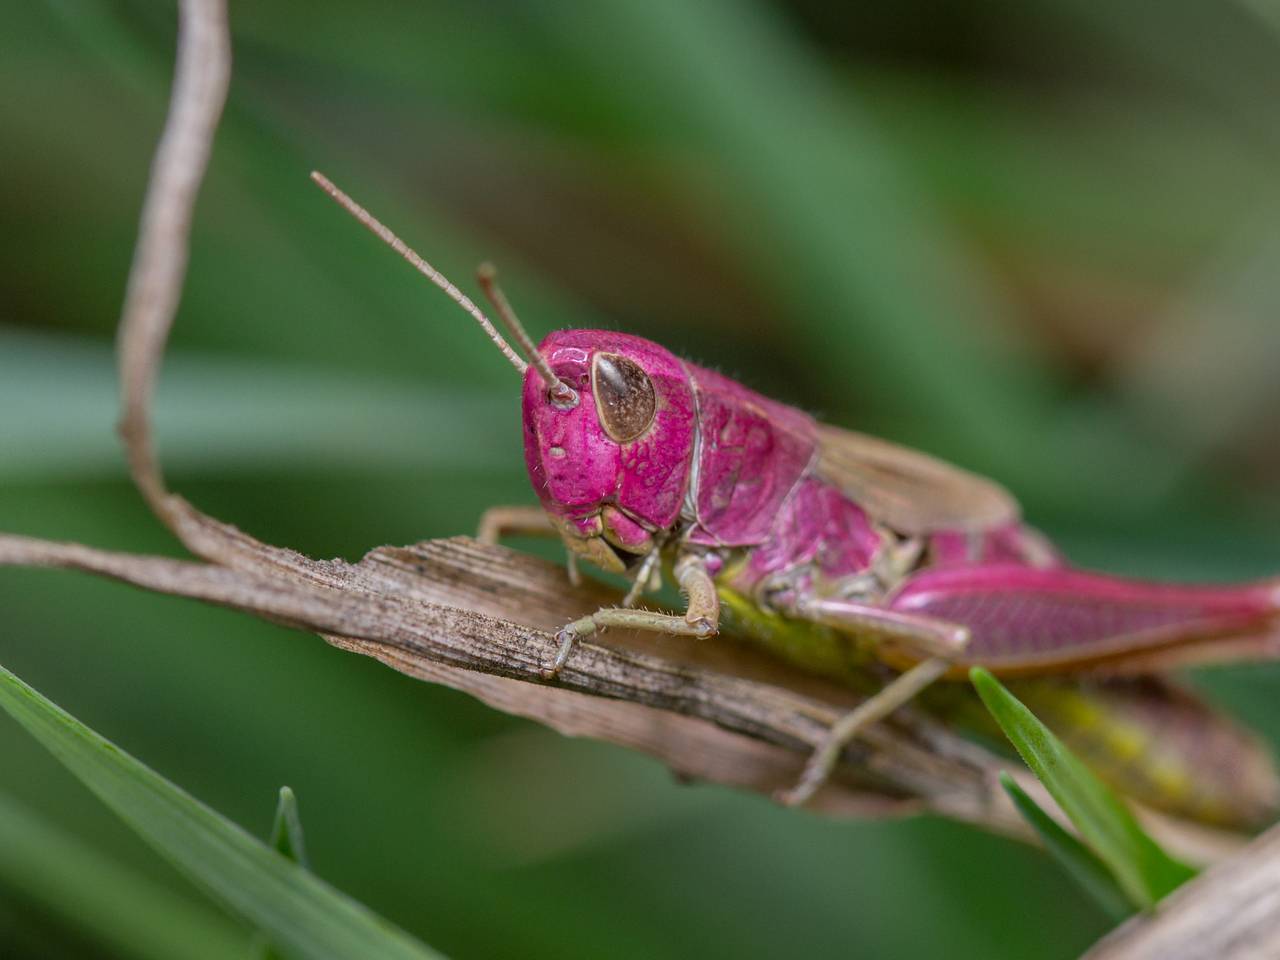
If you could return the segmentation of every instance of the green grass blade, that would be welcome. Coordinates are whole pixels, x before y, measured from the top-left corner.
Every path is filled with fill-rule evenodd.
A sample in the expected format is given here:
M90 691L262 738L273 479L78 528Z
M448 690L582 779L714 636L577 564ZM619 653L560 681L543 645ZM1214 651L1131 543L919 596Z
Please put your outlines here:
M248 935L208 907L193 902L107 858L8 797L0 793L0 885L18 891L22 901L36 905L41 912L55 916L110 950L112 955L147 960L167 960L178 956L191 960L242 960Z
M284 954L296 958L422 960L439 956L400 930L282 856L76 720L0 666L0 705L148 843L242 918L264 931Z
M1015 806L1044 843L1046 849L1090 897L1117 923L1133 914L1135 907L1112 873L1096 854L1045 812L1007 773L1001 773L1001 783Z
M296 796L289 786L281 786L270 842L270 845L288 859L310 869L310 865L306 854L303 830L298 809Z
M306 856L304 838L296 796L289 786L281 786L269 845L291 861L310 870L310 865ZM260 933L256 936L253 954L261 960L281 960L281 956L266 937Z
M1096 854L1108 866L1129 898L1145 910L1195 874L1191 868L1171 858L1144 832L1128 808L1023 705L987 671L976 667L969 675L985 705L1037 778L1041 781Z

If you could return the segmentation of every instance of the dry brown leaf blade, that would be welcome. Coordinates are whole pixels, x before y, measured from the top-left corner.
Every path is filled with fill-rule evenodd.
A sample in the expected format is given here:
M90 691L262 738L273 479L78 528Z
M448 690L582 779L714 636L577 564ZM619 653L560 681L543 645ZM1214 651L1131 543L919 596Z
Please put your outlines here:
M151 590L211 602L321 633L336 646L375 657L404 673L463 690L507 712L532 718L564 733L613 741L654 755L689 777L770 791L797 774L807 746L854 698L752 652L708 644L662 645L650 637L623 634L611 637L612 646L585 644L554 687L546 684L540 672L556 647L549 628L617 596L596 583L569 588L562 572L547 562L462 538L372 551L360 564L310 560L297 553L263 545L251 570L97 550L83 545L0 535L0 564L77 569ZM938 728L927 742L921 732L882 726L854 751L858 763L843 770L820 804L833 812L903 812L933 808L1004 831L1019 832L1018 824L990 788L994 769L981 752L960 744L950 757L936 742L951 735ZM471 603L484 596L483 610L448 603ZM238 549L248 556L247 537L238 536Z

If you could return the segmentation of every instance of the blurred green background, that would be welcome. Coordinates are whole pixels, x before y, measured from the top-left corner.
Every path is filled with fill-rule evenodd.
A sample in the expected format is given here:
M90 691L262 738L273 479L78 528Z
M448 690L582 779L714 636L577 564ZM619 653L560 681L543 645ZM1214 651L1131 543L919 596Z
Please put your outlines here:
M657 0L305 3L232 3L235 79L196 221L191 272L157 402L161 450L172 486L214 515L315 556L356 558L373 545L469 532L487 504L528 502L512 371L463 315L345 217L306 180L323 168L464 287L477 261L493 258L529 327L611 326L642 334L833 421L917 445L1003 479L1076 560L1113 571L1211 579L1261 575L1280 569L1280 219L1280 16L1256 0L833 3ZM65 573L0 570L0 661L68 710L248 829L266 835L280 783L297 790L315 871L452 957L1074 957L1108 924L1038 852L945 822L834 823L720 789L678 786L656 763L601 744L570 741L295 633L231 613ZM112 340L148 167L166 105L176 20L172 4L142 0L34 0L0 6L0 519L0 529L130 551L180 553L129 486L117 442ZM202 901L12 722L0 729L0 829L30 818L201 905ZM25 880L39 871L0 843L0 953L12 957L115 956L89 932L74 901ZM1203 671L1193 681L1272 739L1280 738L1280 668Z

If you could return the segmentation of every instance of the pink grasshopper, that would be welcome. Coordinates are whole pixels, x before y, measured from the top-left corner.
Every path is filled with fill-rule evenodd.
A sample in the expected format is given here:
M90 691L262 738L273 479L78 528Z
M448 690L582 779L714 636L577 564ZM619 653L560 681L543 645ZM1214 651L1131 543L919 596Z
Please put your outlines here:
M723 600L748 634L803 664L834 674L878 663L891 669L887 684L831 729L784 802L802 804L825 781L841 751L857 733L941 680L960 679L978 663L1005 678L1153 675L1189 663L1277 657L1280 580L1229 586L1173 585L1094 574L1070 568L1043 537L1022 523L1017 502L999 485L921 453L827 425L637 336L598 330L558 330L535 347L487 268L479 275L484 292L527 357L522 359L472 301L329 181L316 173L315 181L472 315L522 375L525 461L540 508L494 508L481 523L483 540L518 532L558 533L574 557L634 580L625 601L564 626L549 678L562 669L578 640L611 626L702 638L718 633ZM1227 766L1251 766L1260 806L1271 807L1276 787L1268 765L1244 738L1198 707L1189 711L1214 730L1190 741L1187 755L1217 743L1229 754ZM665 559L688 602L682 615L634 609ZM1185 694L1149 689L1139 695L1157 706L1151 727L1170 716L1186 720ZM1129 709L1148 705L1113 686ZM1047 710L1064 691L1050 679Z

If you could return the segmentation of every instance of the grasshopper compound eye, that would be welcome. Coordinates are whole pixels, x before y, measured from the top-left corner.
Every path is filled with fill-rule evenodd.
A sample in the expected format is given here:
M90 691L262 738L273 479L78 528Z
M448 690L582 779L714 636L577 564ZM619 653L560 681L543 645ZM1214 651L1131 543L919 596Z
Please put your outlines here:
M625 357L616 354L598 353L595 357L592 374L593 392L600 421L608 435L618 443L626 443L636 439L648 429L656 414L656 400L654 388L649 378L637 364Z

